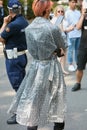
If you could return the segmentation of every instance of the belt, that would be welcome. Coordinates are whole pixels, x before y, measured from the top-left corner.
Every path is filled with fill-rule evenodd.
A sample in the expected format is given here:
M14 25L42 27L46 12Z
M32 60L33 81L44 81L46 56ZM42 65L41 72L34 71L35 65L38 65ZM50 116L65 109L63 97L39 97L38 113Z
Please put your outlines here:
M19 56L27 53L29 51L27 50L22 50L24 51L17 52L18 57Z
M8 59L12 59L17 58L17 57L27 53L29 51L27 50L19 51L18 53L17 48L13 48L15 49L7 49L3 51L5 55L6 58Z

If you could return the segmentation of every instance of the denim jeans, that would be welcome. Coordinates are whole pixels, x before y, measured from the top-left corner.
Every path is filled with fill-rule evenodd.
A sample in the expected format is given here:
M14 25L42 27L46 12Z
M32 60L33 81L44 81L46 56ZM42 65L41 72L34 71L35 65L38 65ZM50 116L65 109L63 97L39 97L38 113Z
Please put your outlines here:
M7 59L6 57L6 63L5 61L6 65L6 68L8 77L11 84L14 90L17 91L25 75L25 71L27 62L27 58L25 53L24 55L18 56L18 58L12 59Z
M76 64L77 62L77 57L78 49L80 42L80 37L76 38L71 38L69 39L70 43L68 47L68 63L71 64L75 61Z

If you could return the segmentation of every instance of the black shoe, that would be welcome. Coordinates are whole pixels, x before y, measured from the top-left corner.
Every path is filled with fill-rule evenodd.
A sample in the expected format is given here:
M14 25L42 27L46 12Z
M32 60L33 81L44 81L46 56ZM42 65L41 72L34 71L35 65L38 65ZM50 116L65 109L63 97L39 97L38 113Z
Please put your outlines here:
M54 122L54 129L52 130L63 130L65 126L65 122L59 122L61 123L57 122Z
M38 126L34 126L30 127L28 125L27 130L37 130Z
M16 118L16 114L15 114L7 120L7 124L17 124Z
M76 83L72 89L72 91L77 91L81 89L81 84L80 83Z

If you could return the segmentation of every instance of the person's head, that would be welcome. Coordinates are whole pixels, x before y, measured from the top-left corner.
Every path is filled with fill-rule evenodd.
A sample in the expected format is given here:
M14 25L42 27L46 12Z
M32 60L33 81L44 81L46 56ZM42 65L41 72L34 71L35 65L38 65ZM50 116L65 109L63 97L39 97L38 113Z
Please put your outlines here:
M12 15L17 15L21 13L21 7L22 7L20 2L17 0L9 0L8 3L7 7L9 11L9 14Z
M70 9L74 10L76 8L77 0L69 0L69 5Z
M3 2L4 1L0 0L0 6L3 6Z
M44 17L48 18L53 4L54 3L50 0L34 0L33 4L32 5L32 9L34 13L35 16L40 17L38 16L43 17Z
M56 6L54 10L54 15L58 17L58 16L63 15L64 15L64 11L65 13L64 8L62 5L58 5L60 6Z

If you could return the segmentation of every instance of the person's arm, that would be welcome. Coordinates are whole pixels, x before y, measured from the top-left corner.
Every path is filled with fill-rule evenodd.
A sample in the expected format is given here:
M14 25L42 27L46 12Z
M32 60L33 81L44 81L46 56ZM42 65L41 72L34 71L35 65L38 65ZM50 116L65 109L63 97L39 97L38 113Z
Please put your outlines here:
M10 15L9 15L5 17L4 16L4 21L2 26L0 30L0 33L2 33L6 27L7 25L11 20L12 19Z
M11 16L8 16L4 18L4 21L2 26L0 30L0 34L4 31L7 25L11 20ZM0 35L0 43L1 41L4 45L5 43L5 39L3 39Z
M70 26L63 30L65 32L69 32L73 30L74 30L75 26L70 25Z
M57 53L58 57L64 56L65 54L66 49L64 39L63 39L61 30L56 26L54 37L55 45L56 43L57 47L55 51Z
M82 12L82 14L77 24L76 23L76 27L78 30L82 28L83 21L85 16L85 9L83 9Z
M74 30L75 26L76 25L68 25L68 22L64 19L62 23L63 23L62 26L64 32L69 32L73 30Z
M77 23L76 27L78 30L82 28L83 21L84 19L84 15L82 14L78 23Z

